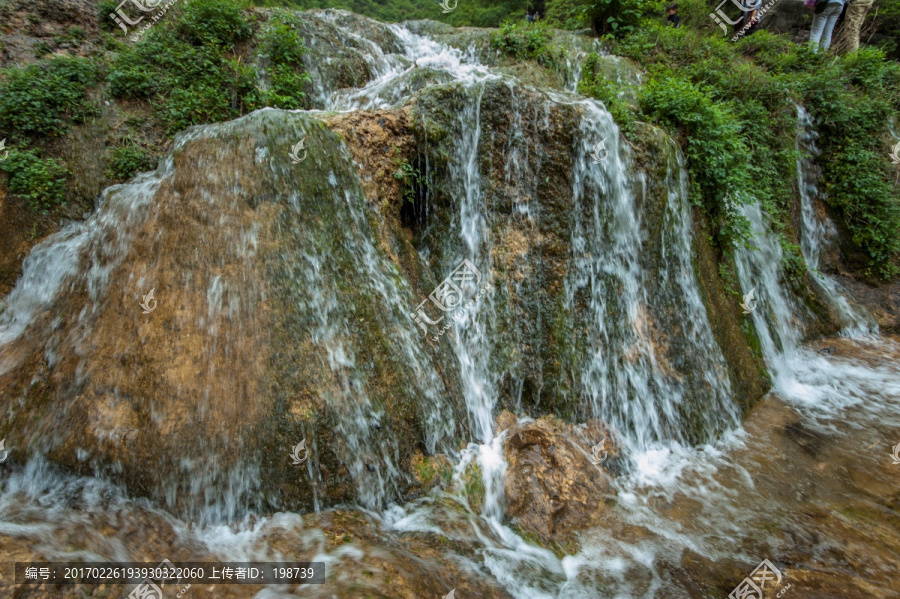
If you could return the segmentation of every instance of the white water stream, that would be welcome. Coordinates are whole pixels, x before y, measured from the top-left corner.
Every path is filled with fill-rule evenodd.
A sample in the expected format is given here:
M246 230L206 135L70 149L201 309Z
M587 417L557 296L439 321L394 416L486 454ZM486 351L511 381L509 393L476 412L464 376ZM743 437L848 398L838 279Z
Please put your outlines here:
M476 558L459 555L458 560L476 573L488 574L517 599L694 596L688 581L677 579L666 566L680 565L686 551L713 560L726 557L754 564L763 558L748 540L771 522L791 522L790 505L741 461L759 449L752 434L743 429L722 353L715 342L692 264L686 170L680 152L673 152L667 171L668 198L661 231L649 231L637 198L648 181L636 168L612 118L601 103L564 92L541 92L544 105L563 106L580 114L572 179L571 269L564 283L571 308L578 294L587 294L589 310L581 342L585 349L578 381L584 415L609 422L617 432L630 467L615 483L619 501L610 509L610 528L583 532L580 552L562 558L517 536L505 521L503 437L494 430L501 373L492 369L491 358L498 350L493 332L503 307L494 276L492 232L479 158L482 101L487 84L503 82L519 103L523 84L495 74L468 55L397 26L390 27L405 48L402 55L385 54L376 44L347 29L357 44L371 47L370 64L377 77L362 89L337 91L326 100L327 110L344 111L401 106L410 97L414 69L427 67L443 73L465 99L457 114L458 140L449 159L448 183L459 203L436 273L446 276L466 258L476 265L488 290L454 319L448 332L468 416L468 447L458 452L438 441L455 430L428 380L435 373L416 356L415 324L409 322L392 337L422 378L428 451L444 451L456 460L454 475L459 490L469 465L477 462L485 485L482 509L476 514L462 490L449 498L461 506L468 529L464 534L446 530L435 499L449 497L443 489L408 505L391 504L398 475L390 453L382 455L389 471L367 474L363 460L347 458L361 504L393 534L428 533L477 544ZM759 205L746 207L758 250L739 249L735 259L742 291L756 290L759 308L750 314L777 397L813 426L840 435L874 421L886 427L900 427L900 369L895 362L880 364L824 355L804 347L798 307L782 283L781 249ZM70 552L57 539L56 530L89 529L94 513L120 509L125 521L146 508L169 520L184 543L199 543L221 559L278 559L279 550L265 546L262 533L299 527L299 516L286 513L256 520L229 514L227 521L193 528L97 479L58 474L39 457L4 481L0 499L0 533L34 540L35 548L49 559L127 560L132 557L119 540L93 532L92 552ZM111 218L126 218L107 207L76 229L68 229L37 246L25 263L23 277L9 297L0 324L0 370L16 366L2 354L4 346L21 334L36 311L64 289L65 278L75 273L78 245ZM798 161L797 177L801 191L803 255L831 304L842 317L846 337L875 331L870 317L849 302L838 283L816 269L830 228L815 216L814 131L803 111L798 146L809 155ZM319 295L313 340L328 347L332 368L350 372L344 395L355 397L342 433L353 456L380 451L366 433L373 424L353 356L339 341L350 333L330 313L337 296ZM526 117L540 122L547 112L522 110L511 119L506 161L508 178L526 187L535 186L527 169ZM356 251L361 267L372 270L373 288L397 314L407 309L368 239ZM692 378L672 377L653 348L661 330L678 332ZM641 248L650 234L661 236L662 267L655 273L641 259ZM350 544L336 551L318 550L316 558L335 566L363 557L361 551ZM709 442L693 448L683 433L685 414L702 420ZM533 199L516 206L520 217L536 226L542 207ZM867 351L900 351L872 335L855 342ZM303 596L312 589L266 588L257 597ZM308 286L318 285L322 265L309 253ZM311 528L299 536L304 546L321 547L321 532ZM599 165L589 154L602 139L610 153ZM364 231L364 214L352 208L352 227ZM694 505L696 512L670 511L675 503ZM772 534L766 538L775 554L782 541ZM132 184L150 186L159 181L151 175Z

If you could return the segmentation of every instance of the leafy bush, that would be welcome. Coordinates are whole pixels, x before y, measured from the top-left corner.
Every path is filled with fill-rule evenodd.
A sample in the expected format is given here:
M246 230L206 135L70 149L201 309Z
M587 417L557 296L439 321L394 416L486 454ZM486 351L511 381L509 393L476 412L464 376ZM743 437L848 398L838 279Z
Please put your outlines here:
M552 25L568 29L590 27L598 35L612 34L619 37L635 30L644 18L662 14L665 3L658 0L547 0L547 17Z
M87 35L85 31L82 27L78 26L70 26L67 31L68 35L68 38L74 41L82 41L87 39Z
M534 60L546 67L560 69L563 63L563 52L552 43L552 31L543 23L512 22L506 21L491 38L491 46L514 58L522 60Z
M0 169L9 175L9 181L8 185L11 193L25 200L31 209L46 211L64 203L66 178L68 174L68 170L53 159L41 159L36 152L28 150L10 150L8 159L0 163Z
M38 41L32 44L33 53L36 58L41 58L47 55L52 53L52 49L48 43L44 41Z
M114 0L100 0L97 5L97 16L100 29L106 31L121 30L110 15L115 13L119 3Z
M394 157L394 162L397 167L392 174L395 179L402 180L404 185L404 200L410 203L414 203L416 198L417 191L421 186L423 182L423 177L419 170L414 166L405 158ZM395 145L394 152L398 151Z
M154 164L153 156L141 148L132 146L115 147L110 153L107 172L108 176L115 180L124 181L130 179L138 172L149 170L153 168Z
M671 76L657 76L649 81L641 90L640 102L643 109L653 120L681 132L685 141L685 154L691 179L690 198L694 204L703 207L717 228L721 241L727 243L748 238L750 225L737 213L737 205L751 200L752 184L750 176L750 152L741 135L741 124L726 104L714 100L700 88L683 78Z
M226 46L231 47L236 43L249 37L253 31L242 11L242 3L238 2L219 0L192 0L183 4L183 9L176 23L176 32L178 37L188 43L196 46L209 45Z
M181 9L168 14L173 18L158 22L134 47L124 49L114 61L109 78L109 92L116 97L147 98L153 100L156 115L170 134L196 124L228 120L260 105L260 94L256 86L256 71L252 66L243 64L236 54L234 44L248 37L253 30L239 8L226 0L188 0Z
M900 114L900 64L887 60L882 52L867 47L852 55L837 57L811 53L810 49L763 30L732 45L720 36L709 37L696 30L651 24L611 43L613 52L638 60L648 68L649 79L640 96L641 117L664 125L681 138L691 177L691 197L716 222L721 243L738 241L747 230L735 207L751 198L762 203L781 233L787 260L796 262L800 253L785 237L792 226L790 216L796 160L796 104L803 104L816 120L822 175L819 186L834 216L847 227L855 244L868 258L867 272L887 278L898 273L897 260L900 255L900 199L888 156L887 123ZM617 91L614 83L598 84L590 79L591 69L580 89L606 102Z
M95 64L88 59L60 57L41 61L26 67L15 67L0 71L0 127L7 131L13 131L23 134L48 135L61 135L67 131L69 122L80 123L95 111L86 97L86 90L97 83L98 70Z
M306 95L302 90L310 80L310 75L301 69L302 57L307 51L299 32L300 21L298 16L283 12L278 12L271 17L261 38L261 54L268 59L269 65L267 71L270 83L264 97L266 104L285 109L298 109L306 107L305 101Z

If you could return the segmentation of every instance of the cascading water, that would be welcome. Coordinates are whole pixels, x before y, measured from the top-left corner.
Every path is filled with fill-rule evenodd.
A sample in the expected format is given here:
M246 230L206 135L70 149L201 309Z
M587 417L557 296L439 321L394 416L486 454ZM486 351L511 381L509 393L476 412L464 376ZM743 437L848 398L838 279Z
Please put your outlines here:
M819 170L814 161L819 152L816 143L817 136L812 118L803 107L797 106L799 125L797 139L797 172L801 209L801 249L809 271L824 293L829 304L834 307L840 318L843 329L843 334L852 336L867 333L877 333L877 328L870 316L849 301L846 294L834 278L821 273L820 255L827 245L835 243L837 234L834 224L826 218L818 218L813 204L818 195L817 183L819 175Z
M508 595L521 599L702 596L689 577L690 564L734 559L756 563L765 549L773 559L789 543L773 529L792 530L799 520L788 498L814 476L759 465L784 438L757 422L744 434L722 350L715 341L692 258L691 221L684 157L674 148L666 157L663 183L637 169L632 153L603 104L572 94L578 77L569 77L566 92L535 90L510 77L498 75L466 54L397 25L386 27L394 41L377 43L347 22L346 13L324 13L323 19L366 53L372 80L366 86L335 91L317 85L316 101L331 111L397 108L420 92L423 69L453 106L452 148L428 169L428 187L452 199L448 220L426 226L420 257L439 281L468 260L480 271L481 281L463 285L464 305L450 317L442 338L454 363L468 426L453 422L442 369L430 363L425 339L407 315L420 300L378 245L362 190L346 181L350 159L345 149L335 150L326 185L315 192L342 225L338 242L303 221L328 218L295 192L275 228L292 233L271 257L270 270L289 282L287 298L331 378L319 392L336 417L332 424L341 461L362 511L399 538L434 535L474 577L490 576ZM511 296L535 297L539 283L501 278L507 212L526 238L540 239L549 216L539 198L547 150L533 141L561 111L575 116L567 224L566 272L560 278L572 348L573 412L581 421L596 417L612 425L626 458L603 529L581 531L579 548L562 556L527 540L506 522L504 435L494 431L506 377L521 391L510 403L524 414L541 404L541 388L531 394L533 406L522 402L523 358L510 356L539 341L528 336L541 324L518 323L500 337L501 323L516 322ZM136 551L119 537L97 538L88 552L61 548L50 529L75 530L106 518L131 522L149 513L169 523L182 547L201 546L221 559L279 559L289 538L307 557L328 562L339 581L350 575L348 566L380 554L355 545L328 545L325 533L292 512L252 521L247 498L262 484L253 458L241 461L224 497L203 503L201 513L188 511L194 530L163 512L127 499L123 490L96 479L58 474L39 454L7 480L0 494L0 533L31 539L50 558L130 560ZM781 248L759 206L746 207L758 250L738 249L735 258L742 291L757 290L758 308L750 315L779 398L821 419L857 409L882 426L897 426L898 371L894 365L828 358L803 348L794 301L781 283ZM114 236L120 254L110 249L86 275L93 305L103 296L109 273L130 244L131 225L147 220L155 190L176 168L170 159L155 173L109 190L95 216L43 242L33 251L0 319L0 375L20 365L14 344L78 274L84 248ZM377 319L381 352L393 355L418 401L419 441L428 453L443 451L456 460L452 484L402 506L395 504L405 483L399 459L383 431L386 409L373 400L372 362L354 342L358 320ZM230 269L218 264L203 280L201 326L216 343L232 349L238 337L228 327L247 313L247 277L229 278ZM814 164L802 158L797 167L803 203L803 254L813 269L828 234L813 213ZM485 147L496 133L483 123L501 91L512 105L500 153L503 177L491 180ZM853 331L866 319L826 274L814 275ZM229 239L243 260L262 252L263 226L232 229ZM314 456L304 466L319 510L323 466ZM179 142L235 134L228 124L195 128ZM545 267L539 251L526 245L517 264L533 275ZM372 302L370 310L347 311L348 281ZM484 490L480 511L467 490L474 468ZM199 493L216 483L186 459ZM517 197L509 210L495 199L498 179ZM651 207L648 190L653 183L665 187L665 201ZM814 155L814 138L801 136L797 145ZM289 596L269 587L256 596ZM864 396L878 394L889 399L865 403ZM53 364L54 346L42 348ZM416 116L428 123L429 106ZM467 442L458 452L449 439ZM267 148L255 149L265 163ZM359 593L356 579L345 587Z
M592 100L579 100L578 105L584 112L578 134L579 151L573 174L574 227L571 245L574 268L567 284L570 305L581 288L590 291L586 364L581 377L591 416L612 423L633 450L643 450L652 445L671 440L685 442L690 417L702 418L701 439L736 425L739 418L720 350L714 342L691 263L689 216L684 168L680 158L669 163L667 177L668 200L662 224L658 278L654 289L641 250L648 233L634 189L643 185L642 175L629 175L627 154L620 152L619 132L609 113ZM662 354L655 345L663 334L681 328L686 350L693 357L676 364L661 363ZM611 148L608 159L599 164L592 157L592 151L602 140ZM696 382L685 384L682 377L670 375L673 367L700 375Z

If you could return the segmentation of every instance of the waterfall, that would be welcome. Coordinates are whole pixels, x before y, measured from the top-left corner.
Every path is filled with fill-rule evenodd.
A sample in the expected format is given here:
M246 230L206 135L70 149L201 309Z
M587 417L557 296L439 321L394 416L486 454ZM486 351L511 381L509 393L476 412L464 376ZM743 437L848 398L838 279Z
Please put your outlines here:
M736 425L740 418L733 399L722 353L714 341L691 262L690 225L686 172L680 153L674 152L668 163L666 184L668 195L661 231L647 231L636 189L645 184L644 175L635 173L611 116L596 100L581 100L576 103L584 111L578 133L578 153L573 175L573 235L571 243L573 268L567 283L570 306L582 288L590 294L585 343L588 349L580 380L590 405L591 416L613 424L634 452L665 441L686 442L691 416L704 420L702 440ZM642 256L647 236L661 235L656 281ZM656 345L668 334L672 345L683 343L682 364L666 363L671 358ZM602 140L610 149L608 159L597 165L590 152ZM699 374L698 380L685 382L682 377L670 375L677 365L679 371Z
M832 395L821 390L824 380L831 380L828 371L830 363L801 346L803 329L800 306L783 284L784 277L782 248L771 226L769 217L757 203L741 207L743 214L750 221L755 248L739 247L734 254L738 277L743 294L753 291L757 299L756 309L749 315L759 338L762 354L771 371L775 391L787 398L805 397L823 401ZM815 142L817 138L810 115L798 105L797 162L796 173L801 205L801 222L800 233L801 249L812 277L819 285L825 300L839 316L843 329L841 335L852 336L878 331L871 316L850 301L839 283L819 269L821 251L836 235L832 222L817 216L814 205L818 193L816 185L819 171L814 161L818 151ZM835 380L827 384L837 388L844 386L841 382Z
M192 128L176 137L174 152L155 171L106 190L94 214L35 245L0 317L0 378L38 356L51 368L66 358L77 362L65 403L114 359L90 369L91 334L107 309L125 330L115 297L135 295L120 282L148 291L164 262L177 264L157 313L174 338L172 365L131 349L148 337L122 334L109 354L140 369L100 390L114 407L132 402L145 373L178 380L158 396L140 397L152 423L190 427L222 407L217 397L232 397L230 423L287 404L306 419L289 432L307 436L310 460L293 471L311 490L313 510L324 509L323 485L337 479L357 511L383 528L342 544L324 530L331 514L301 517L267 493L266 464L287 457L241 443L243 438L277 436L285 422L234 431L233 438L175 437L171 457L180 481L149 479L163 488L159 503L183 521L106 481L120 463L86 478L62 473L49 464L57 439L28 430L30 458L0 488L0 533L39 542L49 558L129 560L142 551L96 524L149 516L171 524L182 550L273 560L292 550L327 562L339 580L385 538L407 559L419 539L431 534L472 579L487 575L515 599L694 596L701 584L676 579L691 560L758 560L749 537L757 532L775 550L783 546L773 530L786 521L762 478L773 474L741 460L768 455L766 448L751 454L726 360L710 322L692 248L692 218L685 156L661 130L639 123L642 147L636 152L601 102L575 94L584 52L567 63L563 89L539 89L477 62L477 52L456 50L400 25L371 24L377 36L338 10L316 16L366 57L367 85L334 89L323 73L313 72L315 105L333 112L396 109L410 104L431 208L410 261L424 272L415 286L378 228L385 217L365 194L347 146L313 118L322 112L261 110L236 121ZM506 514L506 433L494 429L500 408L514 409L521 424L554 411L575 425L595 418L609 424L623 453L602 528L580 531L577 550L562 556L525 538ZM758 299L750 319L778 397L818 418L836 420L849 405L893 423L883 404L866 405L865 394L899 394L896 367L835 360L803 347L802 308L784 284L782 247L759 203L743 207L756 246L734 251L739 285ZM809 115L799 107L797 176L801 203L800 242L811 275L841 320L845 337L878 330L819 263L835 229L817 214L816 136ZM409 315L431 290L430 280L445 280L465 263L477 269L478 277L460 281L463 303L442 319L443 332L424 337ZM419 451L448 456L453 479L401 504L411 483L398 438ZM178 242L162 243L176 215L187 211L199 224L200 240L183 254ZM239 370L265 360L275 384L245 393ZM558 357L566 383L548 408L543 366ZM565 351L546 359L541 334L549 320L567 336ZM285 150L303 136L310 136L308 163L299 168L287 163ZM393 426L383 387L402 400L410 431ZM90 551L70 550L64 534L87 529L96 537ZM543 306L542 285L557 285L560 311ZM273 356L264 356L266 335L284 335ZM475 475L483 488L480 510L468 485ZM537 306L534 322L521 322L522 305ZM548 164L564 184L548 188ZM171 304L189 303L186 315L170 314ZM23 392L12 412L34 400ZM193 394L186 379L196 379L203 393ZM116 420L112 408L95 419ZM440 89L429 97L423 80ZM540 243L556 234L550 251Z
M837 231L833 223L826 217L818 218L813 204L819 195L817 184L820 171L814 162L819 153L816 143L817 136L812 118L804 108L797 105L798 120L797 149L797 176L801 208L800 246L811 276L818 284L828 303L833 307L841 322L842 334L851 336L869 333L877 333L877 327L870 315L849 301L846 293L833 277L823 274L820 270L820 254L827 245L836 243Z

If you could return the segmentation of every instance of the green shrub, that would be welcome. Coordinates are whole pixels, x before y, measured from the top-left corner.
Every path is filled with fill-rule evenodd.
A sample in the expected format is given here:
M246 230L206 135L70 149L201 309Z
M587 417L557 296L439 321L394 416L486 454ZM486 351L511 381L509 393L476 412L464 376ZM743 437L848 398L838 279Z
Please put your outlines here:
M101 30L108 31L116 30L121 31L121 29L110 15L115 13L119 3L114 0L100 0L97 5L97 14L99 26Z
M264 95L264 100L267 105L288 109L300 109L306 107L306 95L302 90L310 80L310 75L302 70L302 57L307 51L299 32L300 21L298 17L289 13L277 12L269 20L261 37L261 53L269 62L267 73L270 84Z
M747 229L736 214L736 206L750 198L760 201L772 217L793 273L800 259L796 246L788 241L793 226L790 219L796 173L796 104L803 104L816 120L822 175L818 184L833 215L848 228L853 241L868 258L867 273L888 278L898 273L897 261L900 256L900 196L888 155L887 122L900 116L900 66L875 49L865 47L853 55L838 57L812 53L806 45L797 46L782 37L763 30L732 45L719 35L707 36L693 28L668 29L660 24L650 24L610 43L613 52L640 61L648 70L649 80L641 92L641 118L660 123L679 137L688 160L692 197L717 223L720 242L738 240ZM587 80L580 89L606 102L616 90Z
M502 24L498 32L493 34L491 38L491 46L512 57L521 60L535 60L542 65L549 68L560 69L564 61L564 54L557 46L552 43L552 32L545 23L512 22L508 21Z
M404 185L404 200L410 203L414 203L416 198L417 191L421 186L423 182L423 177L419 170L415 167L405 158L394 157L394 162L397 167L392 174L395 179L402 180ZM398 150L396 146L393 147L394 153Z
M96 110L86 98L86 89L96 84L99 70L92 61L82 58L59 57L41 61L26 67L14 67L0 71L0 127L6 131L12 131L23 134L48 135L61 135L67 131L69 122L80 123Z
M620 95L624 91L619 84L604 77L602 73L597 73L599 58L598 54L592 54L585 60L582 70L582 75L578 83L578 92L583 95L598 99L603 102L613 117L616 123L626 136L633 139L634 131L634 124L637 119L635 111Z
M598 35L610 34L620 37L637 29L643 18L662 15L665 3L659 0L547 0L546 7L547 18L551 25L568 29L590 27Z
M68 28L68 36L70 40L77 41L82 41L87 39L87 35L85 31L82 27L78 26L72 26Z
M253 31L242 11L243 3L239 2L220 0L190 0L184 4L176 24L176 31L179 38L190 44L197 46L205 45L232 46L236 43L249 37Z
M112 69L108 77L109 87L109 92L113 97L130 98L136 98L149 97L158 89L156 85L158 77L151 65L146 64L146 54L138 49L125 48L119 54L114 61Z
M234 44L250 35L251 27L238 7L226 0L188 0L181 9L170 13L171 19L159 22L133 47L123 49L113 62L109 79L109 93L115 97L146 98L153 102L156 116L169 134L196 124L228 120L241 115L245 110L259 107L260 95L256 85L256 71L252 65L243 64L235 55Z
M48 43L43 41L37 41L32 44L33 53L35 57L39 59L47 55L52 53L52 49Z
M123 146L112 149L109 156L107 174L112 179L122 181L132 178L136 173L152 169L154 165L154 160L152 155L146 151L138 147L132 146Z
M716 101L696 85L680 77L665 75L651 78L641 90L640 103L643 110L653 120L666 126L672 131L680 131L684 138L685 154L691 179L690 196L692 203L702 207L711 218L723 243L732 243L749 237L749 224L738 214L738 206L751 200L753 191L750 169L750 152L741 135L741 123L726 104Z
M69 174L66 168L53 159L41 159L36 152L28 150L10 150L8 159L0 163L0 169L9 175L8 187L11 193L25 200L31 209L46 211L64 203L66 178Z
M291 109L306 108L305 86L310 76L302 70L302 56L306 51L299 33L299 18L288 13L275 13L260 36L260 52L268 59L267 74L269 82L265 88L260 86L256 66L244 60L235 46L252 34L251 25L237 6L225 0L188 0L180 11L175 11L166 22L159 22L133 47L123 49L114 60L109 77L109 93L116 97L147 98L154 106L154 115L161 123L167 133L171 134L192 125L228 120L266 105Z

